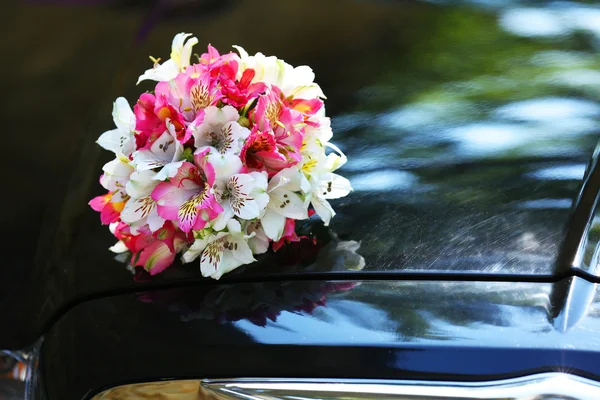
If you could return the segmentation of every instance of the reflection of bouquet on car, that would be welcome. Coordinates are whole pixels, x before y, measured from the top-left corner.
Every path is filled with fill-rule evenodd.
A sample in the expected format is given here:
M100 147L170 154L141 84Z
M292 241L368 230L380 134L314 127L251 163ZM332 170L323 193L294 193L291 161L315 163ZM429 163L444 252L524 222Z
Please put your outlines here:
M162 306L180 314L182 320L205 319L227 322L245 320L259 326L265 326L269 320L275 322L282 312L303 313L311 313L315 308L326 305L328 295L349 290L356 286L356 282L301 281L242 283L233 285L227 284L207 290L197 287L170 289L139 294L139 300ZM303 235L298 241L289 244L277 252L269 252L261 262L269 269L269 264L288 265L291 271L320 272L335 270L361 270L365 264L364 258L357 253L361 243L341 240L329 229L325 228L328 238L327 242ZM136 271L138 280L148 273L140 268Z

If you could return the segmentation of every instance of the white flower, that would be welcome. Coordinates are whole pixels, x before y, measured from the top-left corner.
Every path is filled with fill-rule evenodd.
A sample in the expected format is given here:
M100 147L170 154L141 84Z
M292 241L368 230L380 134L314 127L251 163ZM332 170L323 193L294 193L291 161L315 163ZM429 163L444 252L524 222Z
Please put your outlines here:
M121 158L116 158L103 166L104 173L100 179L100 183L104 188L113 193L112 201L115 202L124 201L126 198L125 188L134 169L128 162L124 162Z
M135 148L134 132L136 123L134 114L129 104L125 98L119 96L114 103L112 114L116 129L107 131L101 135L97 141L98 144L105 149L115 153L116 157L128 163L128 158Z
M131 226L131 233L136 234L140 228L147 224L149 229L154 232L161 228L165 221L157 212L156 202L152 199L151 195L152 191L159 182L155 178L156 172L149 170L137 171L132 173L126 187L127 194L131 197L127 202L121 213L121 220Z
M340 154L332 153L322 158L316 158L311 160L304 164L302 168L310 183L310 189L307 197L315 211L327 226L335 213L333 209L327 200L340 198L346 196L352 189L350 182L345 178L332 172L336 170L346 162L346 157L338 148L329 143L325 144Z
M198 39L192 36L186 43L186 39L192 34L180 33L174 36L172 44L172 49L169 60L161 64L156 63L154 67L145 71L145 73L139 77L137 84L144 80L167 81L173 79L181 72L185 71L186 67L190 65L190 59L192 52L192 47L198 43Z
M237 174L230 176L227 180L215 182L215 193L217 200L223 208L223 212L212 222L212 228L218 231L224 229L225 225L235 216L245 220L251 220L259 217L263 212L269 201L269 195L266 193L267 189L267 177L266 173L252 172L248 174Z
M310 190L310 186L296 165L283 170L276 174L269 182L267 192L269 196L269 202L265 212L260 218L262 226L267 237L274 241L279 240L284 232L286 218L292 218L297 220L308 218L307 208L307 204L297 192Z
M217 180L226 180L233 175L239 173L242 168L242 162L239 157L240 152L246 139L251 132L247 129L238 124L239 115L236 109L231 106L226 106L222 108L218 108L214 106L210 106L205 109L204 116L202 122L196 126L194 122L189 126L192 130L195 141L196 152L202 152L209 148L208 161L213 167L215 171L215 176Z
M149 149L135 151L132 158L133 158L132 162L136 169L137 170L148 170L165 166L167 164L181 160L184 148L181 143L176 138L173 125L170 121L167 125L168 130L163 133L151 146Z
M194 248L194 252L199 252L200 248L204 247L202 253L200 264L201 272L203 276L218 279L224 274L233 270L242 265L251 263L256 261L248 244L249 237L242 232L240 223L233 218L227 224L228 232L220 232L205 239L201 239L197 246L195 242L190 249Z
M257 53L253 56L249 56L247 52L240 46L232 46L240 53L241 67L238 72L240 78L245 69L252 68L255 70L255 76L251 82L263 82L269 84L278 86L282 91L286 97L293 96L296 98L308 99L317 98L326 98L318 84L314 83L315 75L310 67L306 66L293 67L284 61L273 56L268 57L261 53Z
M214 106L210 106L205 109L204 117L201 123L197 125L193 123L189 126L192 130L196 148L202 150L207 147L211 147L211 152L223 154L239 154L246 138L250 133L249 129L243 127L238 123L239 115L237 111L234 107L228 105L222 108L218 108Z
M250 239L248 239L248 245L252 251L253 254L261 254L266 253L269 248L269 240L260 220L255 220L248 224L246 231Z

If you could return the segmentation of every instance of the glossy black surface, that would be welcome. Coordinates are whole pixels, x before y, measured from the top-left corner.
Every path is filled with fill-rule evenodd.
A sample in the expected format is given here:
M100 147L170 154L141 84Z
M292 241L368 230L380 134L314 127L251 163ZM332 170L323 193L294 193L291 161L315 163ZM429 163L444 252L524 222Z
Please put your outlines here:
M93 143L99 134L113 126L109 116L113 99L123 94L133 103L145 86L135 87L137 76L150 65L147 55L166 57L172 36L179 31L193 32L202 44L211 43L224 52L232 44L278 56L295 65L309 64L328 97L327 108L335 131L334 141L350 156L343 173L351 179L356 192L334 204L338 214L331 228L344 239L360 241L366 272L476 273L544 277L567 274L554 268L575 197L597 140L599 111L597 25L598 8L584 2L389 1L158 1L154 2L68 1L44 0L7 6L3 52L14 56L2 65L7 132L11 132L3 170L5 187L4 228L10 235L0 271L0 314L7 329L0 330L0 347L20 347L33 343L38 333L71 305L90 296L200 279L197 265L171 269L150 282L135 282L129 272L106 249L115 241L86 202L102 191L96 180L109 155ZM291 273L286 268L258 263L227 278L258 281Z
M556 283L379 281L347 282L281 282L227 285L216 291L198 287L116 296L87 302L72 309L46 335L42 351L41 372L49 399L80 399L85 393L122 383L168 378L285 377L329 378L380 378L440 380L484 380L510 377L539 372L568 372L596 379L600 378L600 296L595 285L576 277ZM299 305L314 304L317 299L322 305L300 309Z

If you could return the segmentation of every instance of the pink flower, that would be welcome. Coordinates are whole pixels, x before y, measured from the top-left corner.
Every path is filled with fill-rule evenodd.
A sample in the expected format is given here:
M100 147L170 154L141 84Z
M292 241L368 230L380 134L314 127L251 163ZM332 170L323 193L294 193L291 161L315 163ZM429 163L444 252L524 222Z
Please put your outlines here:
M215 48L209 44L207 53L203 53L200 57L199 61L202 68L206 71L213 77L219 76L222 67L227 64L232 62L236 62L240 59L237 55L231 52L223 55L220 55L216 48Z
M171 222L167 221L161 228L152 234L143 234L133 235L128 225L124 223L119 223L115 229L115 236L124 243L127 248L133 253L132 261L132 265L142 267L152 275L155 275L163 271L173 263L178 249L185 243L190 243L193 239L176 228Z
M121 211L122 211L125 205L125 201L120 201L112 202L113 192L106 193L108 194L95 197L88 203L94 211L100 212L101 222L104 226L110 224L119 220Z
M156 140L168 129L180 142L185 143L186 139L186 130L185 121L182 114L175 109L169 102L165 95L161 95L157 97L147 92L141 96L133 110L136 117L136 130L139 131L136 135L136 150L148 150Z
M174 177L170 178L168 182L162 182L158 184L151 194L152 199L157 202L157 213L164 219L178 221L180 229L186 233L193 229L198 230L202 229L208 221L212 220L223 210L216 200L212 191L214 180L214 169L206 161L208 150L195 155L195 165L189 162L183 162Z
M296 163L296 161L287 159L285 155L280 152L272 132L260 132L256 126L247 139L240 153L240 157L245 167L245 172L254 171L267 171L270 178L283 169L288 167Z
M232 61L222 66L220 76L220 82L222 89L223 97L222 101L237 108L243 108L251 101L266 90L266 86L263 82L252 83L255 73L254 69L245 69L239 81L236 80L238 68L238 62Z
M159 82L156 87L156 95L165 98L169 104L175 107L187 123L203 118L203 110L209 106L216 105L222 97L218 84L217 79L212 79L208 71L203 71L202 66L195 64L186 69L184 73L179 74L176 78L171 81L165 82Z
M259 97L254 113L255 122L261 131L265 131L272 130L276 142L279 148L283 150L290 160L297 162L301 161L300 149L302 145L303 134L297 127L302 125L303 117L301 113L295 110L289 108L287 104L283 102L283 94L276 86L272 86L267 92Z

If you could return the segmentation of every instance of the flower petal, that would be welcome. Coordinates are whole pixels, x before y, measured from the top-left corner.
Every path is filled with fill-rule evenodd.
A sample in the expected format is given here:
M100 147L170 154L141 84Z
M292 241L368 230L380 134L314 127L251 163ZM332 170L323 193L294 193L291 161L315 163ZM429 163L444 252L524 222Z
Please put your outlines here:
M183 165L184 161L177 161L179 162L174 162L167 164L154 176L153 180L163 181L176 176L180 167Z
M156 206L156 202L148 194L148 196L138 199L133 198L128 201L125 206L121 214L121 220L129 224L136 222L140 220L149 216Z
M132 109L130 105L127 100L123 97L119 97L114 102L112 114L114 122L118 129L124 132L129 132L130 136L132 133L135 129L135 117Z
M278 213L286 217L296 219L304 219L308 218L307 205L299 195L289 190L283 188L279 188L269 193L270 199L268 207Z
M284 216L273 211L268 207L265 214L261 219L261 223L263 227L265 233L268 238L274 241L279 240L283 234L285 226L286 219Z
M254 255L262 254L268 251L270 241L265 232L260 221L256 221L248 225L247 230L248 234L253 235L252 237L248 239L248 244Z
M208 237L203 239L196 239L186 252L182 256L182 261L185 263L189 263L196 259L204 251L209 241Z
M323 221L325 226L328 226L331 219L335 216L335 212L327 200L320 198L317 196L312 196L311 203L315 210L315 211Z
M200 208L206 197L205 191L203 191L195 194L183 202L183 204L179 207L178 214L179 228L184 232L189 232L196 223L200 213Z
M130 176L129 182L127 182L126 187L126 192L130 197L138 199L144 197L149 196L156 185L159 182L155 180L156 173L151 170L146 170L144 171L134 171Z
M158 213L156 206L150 213L147 217L147 220L148 226L151 232L154 232L163 227L164 223L165 223L165 219L159 216Z
M242 168L242 162L240 158L236 155L229 153L221 154L214 149L209 147L210 151L208 155L208 163L214 168L215 176L215 180L226 180L231 176L240 172Z
M96 142L103 148L116 154L119 150L119 146L122 134L119 129L113 129L103 133Z
M156 241L142 250L140 256L135 265L137 266L141 266L152 275L155 275L163 271L173 263L175 254L170 251L168 246L163 241Z
M138 78L137 84L144 80L163 81L168 81L175 78L179 73L179 68L177 64L171 58L164 63L147 70Z
M348 179L336 174L332 173L324 173L326 174L321 174L319 184L316 190L316 195L325 199L334 199L343 197L347 195L352 189L351 185Z
M109 203L112 196L110 193L107 194L95 197L91 200L88 203L93 210L99 212L101 212L107 203Z
M110 251L118 254L123 253L129 251L129 250L125 244L124 243L124 242L119 240L116 244L108 248Z

